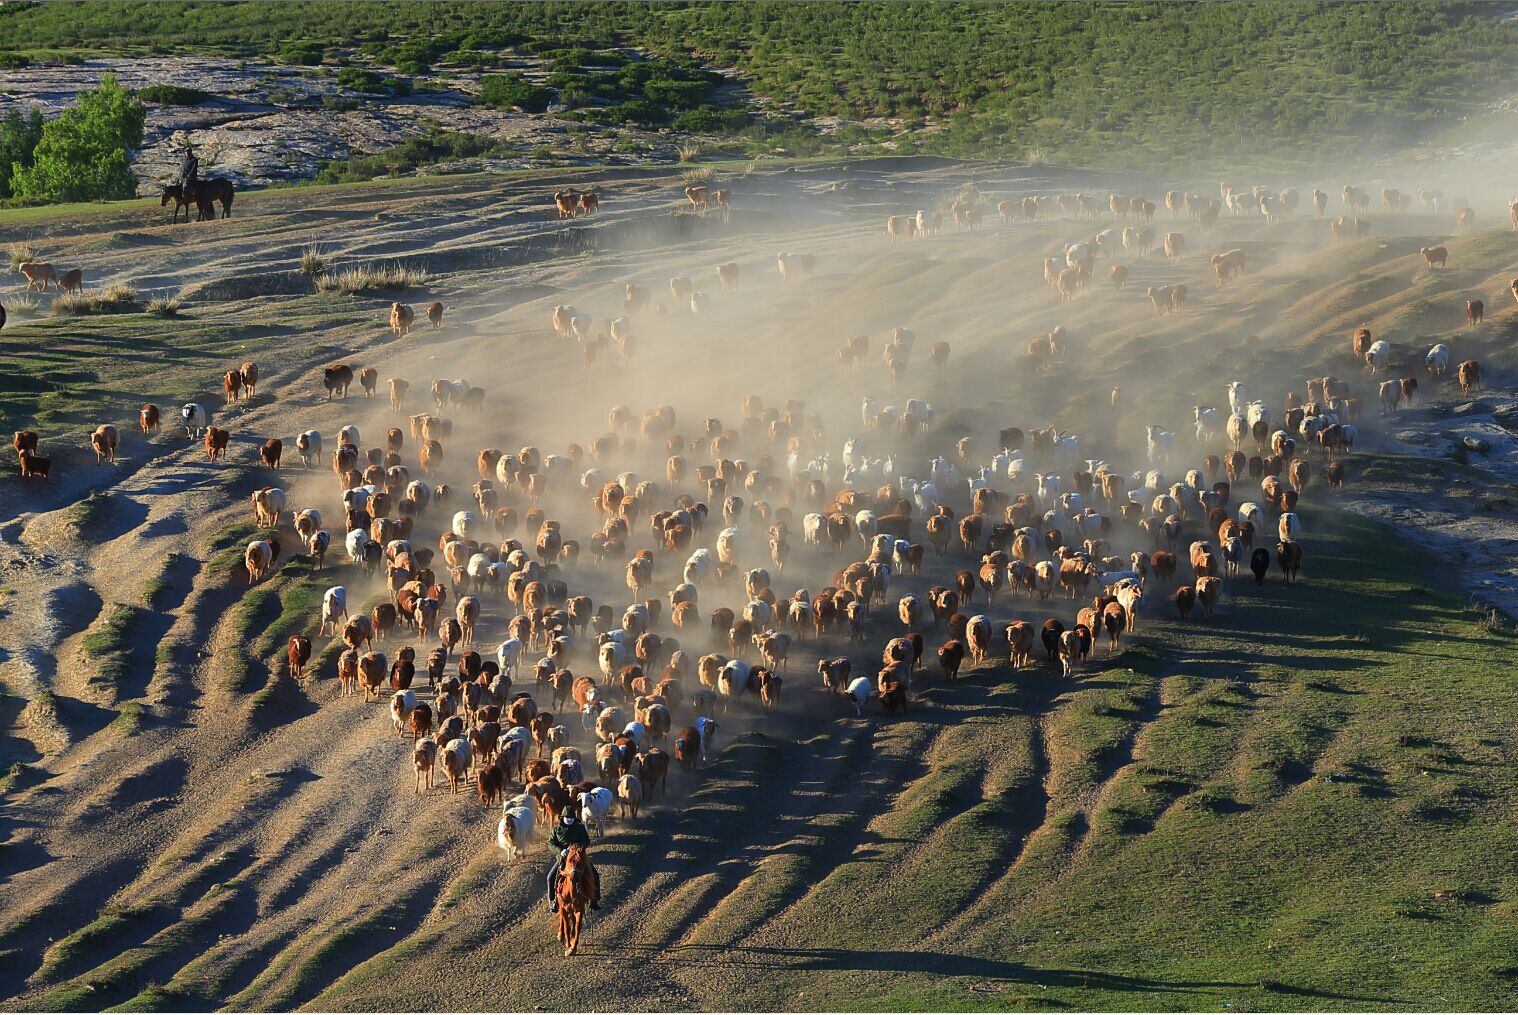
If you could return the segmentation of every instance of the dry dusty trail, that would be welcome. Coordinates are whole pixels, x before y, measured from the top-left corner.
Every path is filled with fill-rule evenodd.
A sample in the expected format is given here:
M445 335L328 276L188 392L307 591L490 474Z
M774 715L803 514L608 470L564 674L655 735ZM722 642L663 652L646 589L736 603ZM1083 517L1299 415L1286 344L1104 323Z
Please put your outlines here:
M166 391L197 390L232 436L230 463L213 465L170 419L151 440L130 432L114 469L53 444L56 474L48 486L0 483L0 660L6 759L24 762L0 809L0 991L17 1009L138 1004L167 1008L590 1009L848 1006L854 978L1008 981L1021 971L977 942L978 906L1013 906L1026 890L1024 868L1068 870L1087 862L1118 776L1148 749L1145 731L1188 692L1157 679L1135 692L1133 730L1085 776L1057 732L1072 693L1048 666L1011 681L1004 663L933 691L904 721L862 718L815 687L816 658L850 651L840 638L792 651L779 715L745 704L719 717L721 754L702 773L672 773L667 796L594 847L609 897L576 963L558 956L541 900L546 850L508 864L494 844L497 811L443 789L413 794L407 743L391 733L387 705L338 696L330 647L313 682L297 687L268 636L329 584L346 584L351 604L385 594L343 559L338 485L325 459L307 474L294 459L294 434L356 423L368 448L393 424L383 379L410 379L407 413L425 411L433 378L463 378L487 391L483 414L456 413L442 473L456 497L419 523L417 541L430 544L469 497L477 449L536 446L551 454L609 431L612 407L675 406L679 434L700 435L709 416L737 429L746 395L816 413L836 462L846 436L863 433L861 400L931 402L936 419L924 437L866 436L865 450L913 476L962 433L988 448L1002 425L1079 431L1083 457L1141 463L1146 424L1161 423L1191 448L1190 406L1227 404L1222 382L1241 376L1279 413L1279 389L1327 371L1352 378L1367 407L1360 428L1384 483L1352 482L1339 507L1404 524L1416 517L1430 547L1465 555L1454 583L1509 608L1517 599L1515 504L1500 485L1518 482L1518 448L1492 415L1491 458L1445 456L1457 387L1428 379L1420 360L1433 339L1488 362L1487 409L1506 406L1516 308L1502 290L1518 269L1518 241L1503 233L1457 237L1434 216L1379 217L1373 238L1332 248L1324 222L1225 221L1210 235L1183 218L1187 257L1135 259L1125 292L1104 281L1064 308L1040 279L1040 262L1094 227L1058 219L956 232L891 245L883 216L936 206L972 182L990 202L1031 192L1164 189L1150 180L903 161L738 176L732 221L686 213L674 178L644 169L601 177L603 213L570 225L545 220L543 182L467 178L251 195L230 221L171 230L134 211L29 228L30 242L100 278L187 294L188 329L215 327L226 356L216 371L165 360ZM445 326L394 340L384 327L388 296L345 297L339 325L313 328L294 257L314 236L342 263L393 258L427 265L435 278L406 300L446 302ZM283 438L289 507L319 507L335 537L329 572L310 580L302 558L250 593L238 557L251 532L249 493L276 480L256 465L259 443ZM553 336L551 308L570 302L602 328L631 280L669 304L668 279L683 273L707 296L706 312L637 313L632 356L583 366L576 343ZM1371 383L1347 355L1349 330L1364 321L1396 343L1394 374L1424 378L1414 411L1382 424ZM991 806L996 850L967 886L939 886L936 869L960 813ZM897 576L854 657L860 667L896 627L889 605L973 565L968 553L935 560L919 576ZM799 534L775 592L820 588L857 553L809 549ZM542 506L582 543L599 523L575 471L555 480ZM625 604L620 557L598 568L587 553L566 574L572 592ZM380 396L327 400L319 369L335 361L379 369ZM665 489L665 450L631 434L607 472L632 471ZM255 399L224 408L216 375L250 357L264 374ZM909 379L893 392L879 352L897 325L917 334ZM1229 246L1249 250L1249 275L1225 288L1210 279L1205 257ZM1072 337L1063 361L1034 373L1025 346L1061 323ZM1187 283L1185 310L1156 318L1144 287ZM479 641L490 651L504 637L510 604L489 599ZM127 647L103 657L87 645L124 608ZM870 355L852 373L838 368L836 348L853 334L870 335ZM784 475L784 451L756 441L742 448L753 469ZM744 566L769 565L762 523L743 524ZM729 578L702 591L702 608L742 605L741 582ZM1049 605L1000 598L987 613L1042 622ZM860 893L860 871L872 863L913 876ZM1487 324L1462 331L1464 293L1486 292ZM1449 239L1449 270L1422 270L1417 246ZM781 278L779 251L815 254L811 276ZM660 552L655 588L673 586L683 557ZM1396 431L1417 440L1421 466L1398 467ZM694 655L714 648L706 625L676 635ZM737 262L738 287L722 291L712 268ZM626 550L649 546L648 509ZM953 350L940 370L926 352L938 340ZM962 513L967 489L945 496Z

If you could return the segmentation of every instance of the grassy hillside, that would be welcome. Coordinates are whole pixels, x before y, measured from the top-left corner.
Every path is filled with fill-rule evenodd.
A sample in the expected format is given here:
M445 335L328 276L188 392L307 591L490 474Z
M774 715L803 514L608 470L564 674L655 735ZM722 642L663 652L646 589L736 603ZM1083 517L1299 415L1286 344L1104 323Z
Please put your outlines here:
M1039 152L1055 160L1155 166L1253 160L1286 163L1388 149L1456 124L1518 81L1518 25L1500 22L1490 5L1421 3L1073 4L914 4L751 3L691 4L309 3L165 4L134 2L7 5L0 17L6 47L41 57L48 50L213 50L242 55L280 53L304 63L368 42L367 53L407 73L422 73L439 61L486 64L493 45L523 43L545 48L636 43L668 56L690 54L737 69L755 92L814 115L903 118L907 125L940 127L918 138L928 150L961 155ZM741 119L706 116L700 130L741 130ZM586 81L565 82L567 88L583 92Z
M182 316L46 317L11 323L0 348L15 377L0 386L0 417L37 426L60 467L50 488L9 486L27 512L99 486L104 494L25 527L64 555L87 532L88 570L40 569L8 598L0 632L18 646L50 632L24 611L38 600L67 618L55 703L76 742L67 756L27 758L1 787L0 1008L33 1010L714 1009L1462 1010L1499 1007L1518 990L1518 780L1512 631L1440 584L1457 567L1479 568L1498 538L1438 557L1345 507L1366 490L1403 486L1410 504L1462 497L1493 526L1512 523L1513 489L1447 459L1376 454L1381 429L1443 427L1454 381L1426 379L1417 410L1385 423L1369 409L1344 495L1312 485L1303 501L1304 580L1231 580L1215 617L1179 622L1163 595L1142 608L1138 632L1065 679L1047 661L1014 673L1003 653L948 685L930 665L908 714L859 718L814 690L813 651L871 659L894 622L878 607L864 648L813 641L794 650L779 717L727 715L717 757L701 774L672 774L671 795L596 843L610 897L574 965L553 949L540 897L546 851L508 864L493 846L494 814L442 791L418 797L383 705L337 699L328 644L313 683L298 689L278 672L278 644L313 625L315 596L334 580L363 590L353 568L312 575L299 555L252 590L237 575L248 493L270 475L251 466L262 438L353 421L369 434L394 421L385 398L326 402L314 368L335 358L423 382L441 366L478 379L499 356L488 415L460 421L452 477L469 483L473 447L582 438L629 389L699 363L682 333L658 332L634 366L586 372L546 338L548 307L570 296L594 314L619 305L626 278L653 284L741 257L748 304L729 294L718 324L755 340L721 350L732 376L765 376L765 397L807 394L839 436L881 368L842 377L828 363L836 336L906 324L955 348L948 374L921 382L943 411L933 441L1027 419L1080 428L1104 456L1107 389L1120 370L1126 397L1109 446L1125 462L1148 420L1179 420L1235 376L1276 405L1283 385L1332 371L1369 390L1344 353L1347 329L1366 321L1415 372L1426 342L1446 340L1489 366L1493 393L1513 375L1518 236L1505 228L1448 237L1432 217L1376 215L1373 237L1328 247L1323 223L1224 219L1184 263L1134 262L1145 281L1190 283L1194 306L1164 319L1151 316L1140 288L1095 291L1060 309L1035 281L1040 255L1090 227L1057 220L888 244L871 193L814 177L809 200L781 173L744 176L733 222L674 214L679 177L605 176L606 208L566 228L545 217L545 197L564 177L455 177L260 192L233 219L176 229L145 203L60 213L32 242L54 262L187 295ZM434 278L400 299L446 301L445 328L392 341L384 325L391 292L340 297L285 290L281 278L313 236L341 243L342 264L397 257L426 263ZM221 368L248 356L266 367L257 400L234 408L206 399L235 435L233 464L213 466L177 433L143 441L130 431L136 404L214 393ZM1028 375L1013 353L1058 318L1079 352L1055 374ZM83 432L105 418L127 426L125 469L83 462ZM999 620L1072 616L1076 603L1001 596L986 610ZM780 287L773 249L827 252L813 283ZM1251 274L1225 288L1208 281L1205 251L1247 245ZM285 468L293 504L333 504L331 475ZM955 549L891 586L918 594L973 558ZM550 431L566 401L543 377L569 378L595 418ZM816 588L842 556L795 556L784 581ZM1431 234L1450 245L1449 270L1417 273L1415 245ZM960 176L894 179L902 194L955 193ZM1463 298L1487 296L1488 325L1463 327ZM608 576L587 562L573 577L600 599ZM103 584L96 598L63 595L82 572ZM548 504L559 512L585 500L577 487ZM738 601L732 584L704 593L712 604Z

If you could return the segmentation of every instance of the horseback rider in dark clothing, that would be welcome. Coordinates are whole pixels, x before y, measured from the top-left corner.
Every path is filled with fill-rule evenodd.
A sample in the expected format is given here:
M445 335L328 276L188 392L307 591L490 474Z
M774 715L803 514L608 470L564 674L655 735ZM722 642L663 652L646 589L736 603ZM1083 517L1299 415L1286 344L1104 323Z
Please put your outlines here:
M198 181L198 159L190 145L186 144L180 167L179 184L184 194L188 195L192 194Z
M563 860L569 848L576 845L588 851L590 840L588 832L571 809L566 807L561 821L555 825L549 840L549 847L555 851L555 859L547 881L550 913L559 911L556 892ZM600 889L600 878L598 869L591 863L593 885L592 910L599 909Z

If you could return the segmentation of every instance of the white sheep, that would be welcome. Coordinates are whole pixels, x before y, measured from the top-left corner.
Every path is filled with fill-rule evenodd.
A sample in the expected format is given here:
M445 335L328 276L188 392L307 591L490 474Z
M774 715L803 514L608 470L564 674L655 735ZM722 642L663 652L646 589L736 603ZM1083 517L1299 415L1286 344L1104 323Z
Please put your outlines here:
M342 586L335 586L328 589L324 594L322 604L322 619L320 631L320 635L326 635L330 624L331 632L334 636L340 629L340 623L346 622L349 616L346 606L346 589Z

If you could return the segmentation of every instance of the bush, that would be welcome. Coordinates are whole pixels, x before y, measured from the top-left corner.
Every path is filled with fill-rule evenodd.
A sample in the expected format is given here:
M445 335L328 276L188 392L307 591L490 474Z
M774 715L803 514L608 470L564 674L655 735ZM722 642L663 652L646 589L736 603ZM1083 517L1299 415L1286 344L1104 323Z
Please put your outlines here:
M78 94L78 104L43 125L41 137L35 149L32 164L13 174L12 187L16 197L47 202L124 199L135 195L137 182L130 169L128 153L142 145L145 112L140 102L110 75L103 76L99 89Z
M518 74L487 75L480 79L479 103L499 109L520 109L525 112L540 113L546 110L552 98L550 91L533 84Z
M212 98L211 94L198 89L174 85L152 85L138 90L136 94L140 100L162 105L188 106L197 105Z
M9 315L16 318L35 318L41 315L42 304L36 297L24 295L6 298L5 307Z
M324 59L324 48L315 42L286 43L279 51L280 59L287 63L305 66L313 66L320 65Z
M129 285L117 283L104 289L98 294L92 296L81 294L65 294L54 298L51 310L55 316L120 313L129 311L137 305L137 295Z
M327 261L318 241L313 239L303 248L300 263L300 271L307 276L315 278L325 273Z
M683 132L713 134L727 134L738 133L748 126L751 120L746 109L723 109L709 104L705 104L695 109L684 111L675 117L671 125L675 129Z
M12 271L18 270L20 265L29 261L39 260L39 254L37 249L26 243L13 243L6 249Z
M395 262L382 265L366 265L353 267L334 273L324 273L316 277L316 287L319 292L351 295L373 290L399 290L424 286L430 278L427 268Z
M9 51L0 51L0 69L19 69L29 66L30 62L28 58L21 54Z
M355 67L343 67L337 72L336 79L338 86L352 90L373 94L402 96L411 94L410 82L402 79L385 77L374 71Z
M144 313L150 316L162 318L169 318L178 317L182 304L181 298L177 295L173 297L154 297L144 306Z
M360 156L347 160L327 162L316 176L317 182L330 183L355 182L410 172L421 166L492 154L507 155L512 151L509 145L482 136L458 132L434 131L426 135L411 138L392 148L372 156Z
M35 150L42 137L44 122L40 108L34 106L25 117L17 107L10 108L0 123L0 197L12 197L12 174L16 167L26 168L32 165Z

